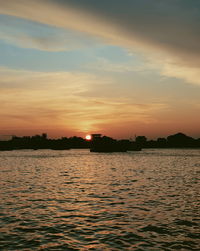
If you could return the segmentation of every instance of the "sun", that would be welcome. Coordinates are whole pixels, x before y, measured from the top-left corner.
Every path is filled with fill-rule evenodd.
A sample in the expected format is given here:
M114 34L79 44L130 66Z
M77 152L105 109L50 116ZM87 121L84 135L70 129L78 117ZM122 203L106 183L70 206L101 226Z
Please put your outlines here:
M93 138L92 137L91 135L86 135L85 139L89 141Z

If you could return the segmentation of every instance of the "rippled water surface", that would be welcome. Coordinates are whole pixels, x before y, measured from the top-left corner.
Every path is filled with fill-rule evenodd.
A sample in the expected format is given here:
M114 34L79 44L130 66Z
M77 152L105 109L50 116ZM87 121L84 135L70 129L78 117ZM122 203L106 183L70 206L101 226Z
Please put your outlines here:
M190 150L148 149L141 152L118 153L106 154L91 153L87 150L54 151L50 150L32 151L22 151L0 152L0 197L1 201L0 208L0 250L139 250L153 250L199 250L199 236L200 200L199 196L200 156L200 150Z

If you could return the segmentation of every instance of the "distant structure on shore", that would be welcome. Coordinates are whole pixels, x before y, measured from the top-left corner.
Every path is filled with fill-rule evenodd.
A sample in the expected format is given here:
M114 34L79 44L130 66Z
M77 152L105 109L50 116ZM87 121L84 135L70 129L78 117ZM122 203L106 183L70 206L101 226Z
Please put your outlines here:
M17 136L14 135L0 135L0 141L8 141L12 139L12 138Z
M102 134L92 134L91 136L93 141L94 140L101 138Z
M128 140L118 140L118 141L112 138L105 136L102 137L101 134L93 134L91 135L92 137L90 151L93 152L120 152L135 151L139 151L142 149L134 142L132 142Z
M44 133L41 135L18 137L13 135L0 135L0 151L14 150L23 149L35 149L33 150L42 149L62 150L77 149L84 149L88 148L92 152L115 152L138 151L144 148L200 148L200 138L195 139L186 135L182 133L171 135L166 138L159 138L156 140L149 140L144 136L136 136L135 141L126 139L121 140L117 140L110 137L104 136L100 134L91 134L91 140L87 140L80 137L73 136L69 138L65 137L58 139L49 139L46 133Z

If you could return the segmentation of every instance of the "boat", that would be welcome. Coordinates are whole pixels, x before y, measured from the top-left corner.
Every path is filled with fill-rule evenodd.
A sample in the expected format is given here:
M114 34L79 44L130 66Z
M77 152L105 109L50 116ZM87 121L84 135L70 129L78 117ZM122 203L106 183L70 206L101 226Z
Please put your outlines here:
M108 142L101 140L103 141L99 140L97 141L93 141L91 145L90 152L103 152L107 153L116 152L126 152L128 151L128 147L123 145L116 141L108 141Z

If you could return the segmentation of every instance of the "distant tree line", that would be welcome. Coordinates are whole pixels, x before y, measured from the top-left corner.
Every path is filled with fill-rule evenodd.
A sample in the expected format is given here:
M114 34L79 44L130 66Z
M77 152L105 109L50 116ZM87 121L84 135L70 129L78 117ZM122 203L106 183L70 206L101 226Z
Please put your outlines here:
M88 141L80 137L68 137L70 138L65 137L58 139L51 139L47 138L47 134L43 133L45 134L40 135L19 137L13 136L11 140L5 141L0 141L0 150L4 150L27 149L50 149L57 150L78 149L91 148L92 144L92 141ZM144 136L137 136L134 141L125 139L123 140L117 140L110 137L104 136L99 139L104 144L108 145L112 145L116 143L118 147L123 146L121 147L126 148L129 150L139 148L200 148L200 138L195 139L186 135L182 133L176 133L178 134L171 135L166 138L159 138L156 140L149 140Z
M14 136L11 140L5 141L0 141L0 150L7 150L28 149L35 149L33 150L42 149L63 150L67 150L73 148L89 148L89 142L88 142L84 139L80 137L76 137L76 136L68 138L64 137L59 139L48 139L46 134L45 133L41 135L29 136L20 137Z
M193 138L182 133L176 133L178 134L171 135L166 138L159 138L156 140L149 140L149 142L145 136L137 136L135 140L137 144L138 144L143 148L196 148L200 147L200 138L196 139Z

